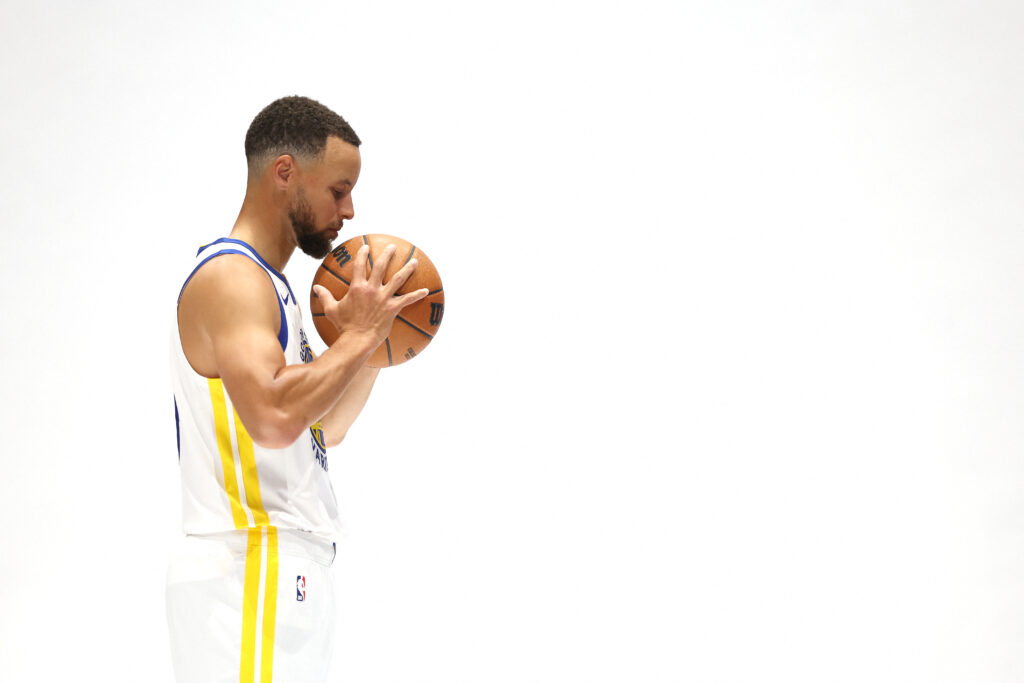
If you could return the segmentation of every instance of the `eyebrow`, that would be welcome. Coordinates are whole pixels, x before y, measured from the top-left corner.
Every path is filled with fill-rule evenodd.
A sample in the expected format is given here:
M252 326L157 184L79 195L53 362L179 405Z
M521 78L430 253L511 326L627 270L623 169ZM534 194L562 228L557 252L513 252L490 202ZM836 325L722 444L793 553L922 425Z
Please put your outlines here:
M349 186L352 186L352 182L350 180L346 179L342 179L342 180L335 184L345 184Z

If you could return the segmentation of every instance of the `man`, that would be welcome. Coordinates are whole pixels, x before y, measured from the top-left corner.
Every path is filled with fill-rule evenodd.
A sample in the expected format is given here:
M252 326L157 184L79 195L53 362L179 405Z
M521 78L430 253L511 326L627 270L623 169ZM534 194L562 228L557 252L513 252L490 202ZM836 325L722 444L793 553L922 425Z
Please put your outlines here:
M273 102L255 117L245 138L248 178L244 203L229 236L202 247L179 296L171 356L186 539L169 566L167 590L168 618L177 681L308 682L325 680L332 644L334 602L329 572L338 524L336 502L327 471L326 447L339 443L366 402L378 372L363 365L386 336L398 311L428 294L425 289L401 296L394 295L417 266L413 259L387 283L381 282L394 248L369 267L367 246L357 252L353 282L341 301L317 287L327 318L341 331L338 339L317 359L309 349L294 291L281 273L296 246L317 259L326 256L345 221L354 218L352 192L360 174L360 140L341 116L309 98L287 97Z

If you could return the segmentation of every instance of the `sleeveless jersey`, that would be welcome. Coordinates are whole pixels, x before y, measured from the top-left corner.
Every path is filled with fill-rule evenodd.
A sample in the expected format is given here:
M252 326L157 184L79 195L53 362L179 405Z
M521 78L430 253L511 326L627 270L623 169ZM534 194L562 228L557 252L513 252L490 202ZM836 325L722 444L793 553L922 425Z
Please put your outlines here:
M294 443L282 449L268 449L254 443L241 421L221 380L204 378L192 369L182 349L175 311L171 343L171 364L182 490L183 529L186 534L209 534L229 530L271 526L306 531L332 541L340 529L335 495L327 471L326 449L320 422L313 425ZM278 337L288 365L312 361L312 354L302 327L300 309L288 281L245 242L224 237L200 249L194 267L184 284L210 259L226 254L241 254L264 268L276 291L281 321Z

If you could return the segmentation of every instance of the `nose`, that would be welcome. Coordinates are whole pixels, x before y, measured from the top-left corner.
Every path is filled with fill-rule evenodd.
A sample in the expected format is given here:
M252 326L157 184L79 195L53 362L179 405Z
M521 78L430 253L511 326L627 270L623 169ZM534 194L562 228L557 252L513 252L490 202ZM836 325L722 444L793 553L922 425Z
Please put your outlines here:
M354 216L354 207L351 194L348 194L342 198L339 209L339 217L343 220L351 220Z

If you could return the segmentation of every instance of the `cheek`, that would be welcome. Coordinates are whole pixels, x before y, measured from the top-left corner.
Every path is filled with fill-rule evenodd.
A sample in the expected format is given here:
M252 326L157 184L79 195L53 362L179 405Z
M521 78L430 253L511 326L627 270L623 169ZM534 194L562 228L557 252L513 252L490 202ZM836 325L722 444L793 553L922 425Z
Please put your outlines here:
M329 221L333 217L337 210L337 206L332 197L331 200L323 202L318 208L317 215L323 221Z

